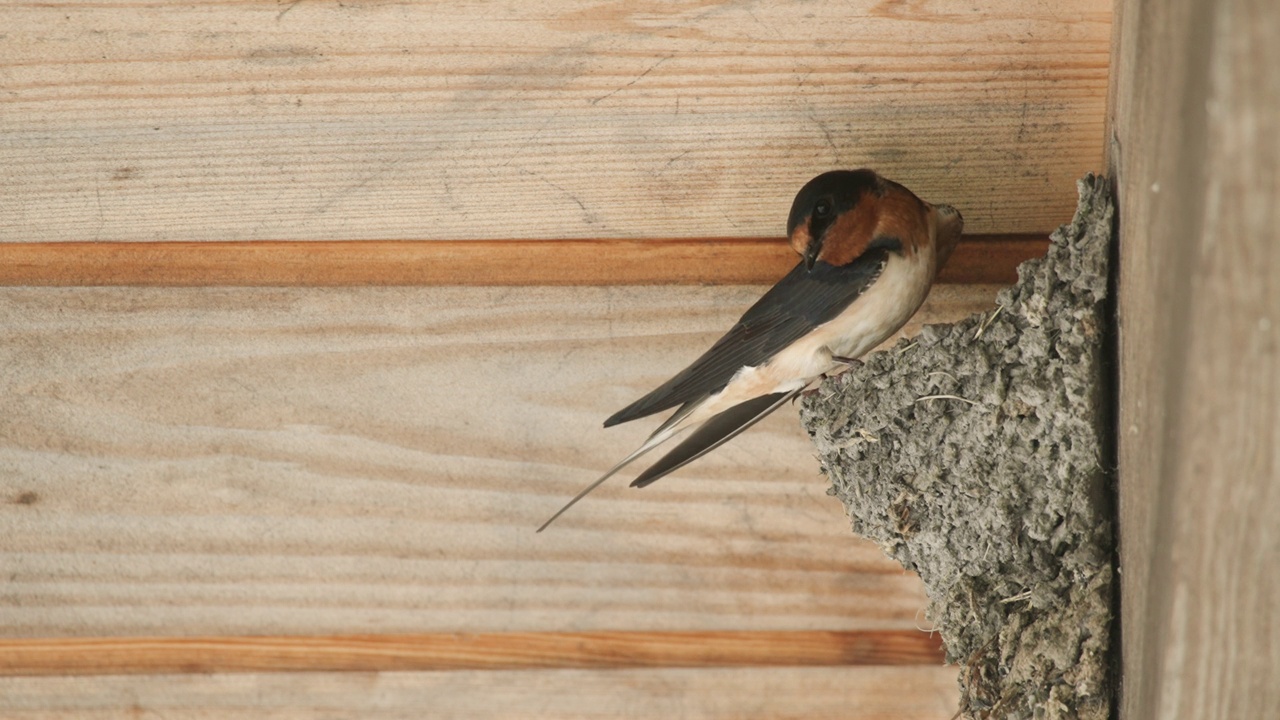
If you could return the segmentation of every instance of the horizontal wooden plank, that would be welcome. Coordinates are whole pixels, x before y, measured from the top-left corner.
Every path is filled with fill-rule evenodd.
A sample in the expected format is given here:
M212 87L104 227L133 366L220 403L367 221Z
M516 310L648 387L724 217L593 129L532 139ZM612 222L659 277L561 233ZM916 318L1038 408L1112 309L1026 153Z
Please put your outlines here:
M796 263L795 254L782 239L708 239L689 240L503 241L321 241L310 242L0 243L0 285L74 286L79 285L184 286L523 285L744 284L774 282ZM1018 263L1045 253L1048 238L1033 236L991 236L965 239L941 274L940 282L975 284L1013 284Z
M637 491L611 481L540 536L533 532L560 504L642 440L658 419L602 430L602 420L697 357L765 289L759 286L546 288L4 288L0 294L0 528L0 634L11 637L253 635L634 630L915 630L926 602L917 579L850 534L842 506L831 498L793 409L787 407L725 447L652 487ZM938 286L909 329L991 308L995 286Z
M1100 168L1110 46L1111 0L1060 3L984 0L969 3L787 0L767 3L624 3L611 0L553 0L549 2L295 2L224 0L196 3L56 0L6 3L0 57L4 134L0 165L0 241L483 239L769 236L780 232L794 194L814 174L838 167L873 167L932 201L956 205L977 233L1045 233L1072 216L1075 178Z
M488 633L246 637L169 637L0 639L0 675L158 674L188 672L313 671L394 671L487 669L766 666L941 665L945 658L939 636L916 631L879 631L701 632Z
M228 717L311 718L471 718L497 720L534 717L765 720L802 717L817 720L951 720L958 703L955 668L920 667L659 669L345 673L190 674L181 675L0 678L0 713L8 720L120 720L153 717L169 720L221 720Z

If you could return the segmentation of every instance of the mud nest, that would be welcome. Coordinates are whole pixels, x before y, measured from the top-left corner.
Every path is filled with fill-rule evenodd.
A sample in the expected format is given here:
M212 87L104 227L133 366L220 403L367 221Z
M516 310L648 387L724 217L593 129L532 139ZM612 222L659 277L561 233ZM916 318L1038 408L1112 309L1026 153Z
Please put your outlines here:
M1088 176L1078 183L1080 201L1074 220L1054 233L1047 257L1022 264L1018 284L999 293L997 309L950 325L935 325L827 381L802 403L801 420L816 446L824 470L847 509L855 532L879 543L889 555L922 577L931 601L926 614L946 642L948 661L960 665L961 713L969 718L1108 718L1111 708L1110 656L1113 610L1113 490L1109 462L1110 421L1108 271L1114 213L1106 180Z

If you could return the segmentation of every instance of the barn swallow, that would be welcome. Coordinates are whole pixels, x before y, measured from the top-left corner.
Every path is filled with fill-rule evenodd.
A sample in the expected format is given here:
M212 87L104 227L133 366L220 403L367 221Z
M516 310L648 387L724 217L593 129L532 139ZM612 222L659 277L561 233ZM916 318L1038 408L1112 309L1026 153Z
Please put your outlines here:
M702 356L665 383L604 421L605 428L675 407L676 411L638 448L568 502L538 529L538 533L598 486L637 458L683 431L692 429L690 435L630 484L641 488L701 457L746 430L820 378L871 350L899 330L923 303L938 272L952 252L962 232L963 218L952 206L927 204L906 188L867 169L825 172L807 183L797 194L788 217L787 237L801 261L742 316L740 320Z

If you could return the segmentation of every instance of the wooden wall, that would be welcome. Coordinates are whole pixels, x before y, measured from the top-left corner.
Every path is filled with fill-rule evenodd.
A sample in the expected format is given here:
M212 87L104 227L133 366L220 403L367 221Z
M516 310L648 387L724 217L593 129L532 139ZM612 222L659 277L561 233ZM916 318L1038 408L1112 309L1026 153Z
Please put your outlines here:
M0 528L0 717L417 716L428 706L440 717L599 716L949 718L955 709L955 669L941 666L918 581L851 534L789 409L704 461L642 492L611 483L540 536L532 530L575 491L632 447L651 425L601 430L600 420L695 358L791 261L778 237L794 191L813 174L834 167L872 166L934 200L958 205L975 235L908 331L989 308L997 287L1074 208L1074 178L1101 166L1110 30L1109 2L782 2L302 3L9 3L0 49Z
M167 240L629 238L777 235L794 191L813 174L834 167L871 165L922 193L964 208L971 233L1044 232L1071 215L1073 179L1098 164L1104 112L1110 5L1088 0L1064 9L1050 0L959 2L780 2L556 0L552 2L300 2L123 3L8 3L4 44L6 240Z
M1280 5L1266 0L1126 0L1119 5L1111 159L1120 180L1120 511L1124 673L1122 718L1280 718L1280 506L1280 283L1280 45Z

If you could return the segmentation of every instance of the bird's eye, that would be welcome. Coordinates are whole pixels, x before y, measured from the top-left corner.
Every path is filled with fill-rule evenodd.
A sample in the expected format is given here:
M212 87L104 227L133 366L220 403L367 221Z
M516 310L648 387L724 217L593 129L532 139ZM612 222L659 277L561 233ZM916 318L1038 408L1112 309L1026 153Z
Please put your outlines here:
M813 213L815 218L824 219L830 217L832 212L832 206L830 202L824 199L817 202L814 207Z

